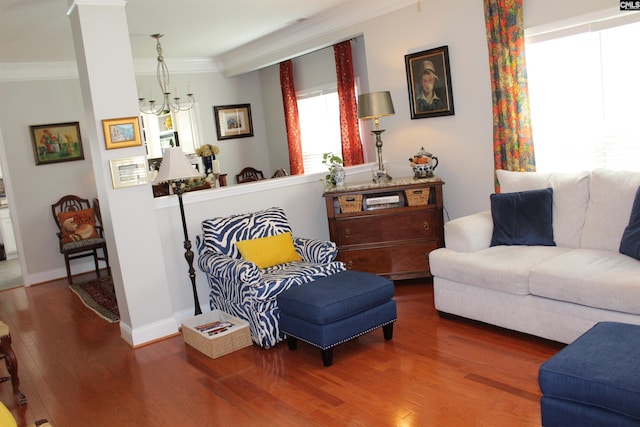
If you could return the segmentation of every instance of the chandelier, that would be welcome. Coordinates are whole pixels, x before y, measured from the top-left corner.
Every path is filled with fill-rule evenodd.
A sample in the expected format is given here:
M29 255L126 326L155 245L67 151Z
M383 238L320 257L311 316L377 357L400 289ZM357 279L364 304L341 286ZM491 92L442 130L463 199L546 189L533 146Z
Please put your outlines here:
M157 60L157 80L163 95L162 103L160 104L155 101L151 95L148 101L140 95L138 99L141 112L146 113L152 113L156 115L166 114L170 111L185 111L193 108L195 101L194 95L190 91L190 86L187 87L187 101L186 105L180 104L180 99L177 94L177 89L172 100L170 99L171 93L169 90L169 83L170 79L168 67L164 61L163 53L160 39L164 34L154 34L150 36L156 40Z

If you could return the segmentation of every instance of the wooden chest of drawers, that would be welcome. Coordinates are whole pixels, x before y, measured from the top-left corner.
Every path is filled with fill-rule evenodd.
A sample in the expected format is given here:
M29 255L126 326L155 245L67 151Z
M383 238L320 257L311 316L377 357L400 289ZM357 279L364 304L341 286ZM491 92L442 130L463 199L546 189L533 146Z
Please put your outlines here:
M349 269L369 272L385 276L395 280L430 276L428 256L431 251L444 245L442 187L443 183L438 177L423 180L399 179L386 184L366 184L349 186L339 189L329 189L324 193L331 239L338 245L339 252L338 259L344 262Z

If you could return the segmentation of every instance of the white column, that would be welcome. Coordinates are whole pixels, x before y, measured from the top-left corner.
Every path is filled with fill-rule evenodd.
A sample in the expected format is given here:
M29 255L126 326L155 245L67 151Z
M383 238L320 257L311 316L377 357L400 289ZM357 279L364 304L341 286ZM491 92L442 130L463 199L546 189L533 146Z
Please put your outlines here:
M116 189L112 185L109 160L146 155L144 146L106 150L101 120L139 116L135 76L125 10L126 1L120 0L77 0L70 4L69 14L71 21L83 99L85 115L80 124L83 141L90 150L105 229L117 298L121 317L120 328L123 339L134 346L177 333L178 325L173 315L169 290L151 189L149 184Z

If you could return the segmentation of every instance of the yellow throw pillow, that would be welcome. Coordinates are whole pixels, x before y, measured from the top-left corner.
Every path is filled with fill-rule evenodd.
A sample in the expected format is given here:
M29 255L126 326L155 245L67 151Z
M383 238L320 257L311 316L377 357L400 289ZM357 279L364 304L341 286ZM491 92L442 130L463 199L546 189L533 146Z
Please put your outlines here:
M302 260L300 256L296 251L293 244L292 236L290 232L286 232L278 235L262 238L240 241L235 243L244 260L253 262L261 269L288 262L298 261Z
M4 405L1 401L0 403L0 426L7 427L17 427L17 423L16 423L15 419L11 413Z

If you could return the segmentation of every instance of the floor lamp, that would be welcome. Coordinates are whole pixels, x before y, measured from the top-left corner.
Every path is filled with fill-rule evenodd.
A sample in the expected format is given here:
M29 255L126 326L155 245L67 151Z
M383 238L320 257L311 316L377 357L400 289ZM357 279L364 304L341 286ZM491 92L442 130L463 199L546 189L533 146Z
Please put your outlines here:
M185 258L189 266L189 275L192 287L195 306L195 315L202 314L198 297L195 278L195 270L193 266L194 256L191 241L189 240L183 204L182 196L185 191L185 181L189 178L203 176L189 162L182 151L181 147L172 147L165 150L159 171L154 183L167 182L172 186L174 194L178 195L179 204L184 235L184 240Z
M389 91L377 92L362 94L358 96L358 119L374 119L375 129L371 132L376 135L376 140L375 144L377 149L378 165L378 169L375 173L373 179L375 183L381 183L390 182L392 178L385 172L382 157L382 144L381 134L385 129L379 129L379 118L385 116L394 115L395 113L390 93Z

